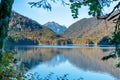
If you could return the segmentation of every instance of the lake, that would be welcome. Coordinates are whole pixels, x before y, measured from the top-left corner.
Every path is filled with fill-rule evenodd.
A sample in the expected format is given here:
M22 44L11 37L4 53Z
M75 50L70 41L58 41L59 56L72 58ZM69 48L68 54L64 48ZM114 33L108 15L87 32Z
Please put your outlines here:
M113 50L115 48L109 47L89 47L71 46L17 46L13 49L19 53L16 56L17 58L22 59L23 62L27 63L28 66L29 64L29 68L26 74L32 73L33 75L34 73L34 80L40 80L38 79L49 77L50 79L51 80L57 80L57 77L63 77L66 75L69 80L120 80L120 68L116 68L115 63L116 65L117 60L112 58L108 60L104 61L100 59L105 56L110 54Z

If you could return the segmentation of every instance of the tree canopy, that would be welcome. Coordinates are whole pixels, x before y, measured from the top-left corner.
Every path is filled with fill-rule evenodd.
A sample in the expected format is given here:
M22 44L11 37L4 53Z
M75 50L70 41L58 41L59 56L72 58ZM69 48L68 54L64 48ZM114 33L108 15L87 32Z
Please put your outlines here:
M60 0L63 5L66 5L70 6L71 11L73 18L78 18L79 13L79 9L84 6L88 6L89 8L88 14L94 16L103 16L104 14L104 7L110 7L113 2L118 2L118 4L116 4L116 5L113 9L113 11L107 14L104 15L108 16L112 14L112 12L113 12L118 9L120 8L120 4L119 0L69 0L69 2L65 2L65 0ZM39 0L36 2L31 2L27 3L30 4L32 8L33 7L41 8L41 7L48 10L52 10L50 9L52 8L50 2L49 4L49 0ZM59 0L50 0L53 2L57 2Z

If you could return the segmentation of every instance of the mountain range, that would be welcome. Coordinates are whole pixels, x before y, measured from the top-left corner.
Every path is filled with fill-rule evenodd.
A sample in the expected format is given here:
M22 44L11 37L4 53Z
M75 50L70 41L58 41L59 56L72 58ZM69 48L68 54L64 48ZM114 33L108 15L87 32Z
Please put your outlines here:
M114 31L114 27L115 25L112 21L98 20L98 19L94 17L90 18L84 18L72 24L68 29L64 26L62 26L55 22L49 22L43 25L39 24L39 23L20 14L14 11L13 11L11 15L11 17L9 25L9 29L8 36L10 36L15 44L20 45L36 45L40 44L55 45L75 44L99 44L106 45L108 44L108 40L111 36L112 32Z
M12 44L19 45L36 45L40 44L38 45L45 44L50 45L65 44L70 43L70 40L64 38L59 35L58 35L52 30L46 26L44 25L42 25L35 21L16 12L14 10L11 15L11 18L9 24L9 30L8 35L11 39L12 40Z
M46 26L55 32L55 33L60 34L62 33L67 29L66 26L63 26L53 21L54 22L48 22L45 24L44 25Z

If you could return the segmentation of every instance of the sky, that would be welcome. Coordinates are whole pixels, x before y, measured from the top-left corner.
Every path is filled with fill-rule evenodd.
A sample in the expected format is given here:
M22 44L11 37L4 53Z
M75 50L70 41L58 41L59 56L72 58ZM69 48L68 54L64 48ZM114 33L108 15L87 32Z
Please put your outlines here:
M61 3L59 1L55 3L51 3L52 7L52 11L48 11L43 9L44 8L34 8L36 7L31 8L29 4L28 3L28 2L37 1L39 0L15 0L14 4L13 5L13 10L23 15L36 21L42 25L48 22L52 22L53 21L61 25L66 25L64 26L69 27L70 25L83 18L87 18L92 17L88 15L88 9L89 11L88 7L82 7L79 11L79 18L77 19L73 19L72 15L71 17L71 12L69 6L65 6L61 5ZM107 12L111 10L116 3L112 4L112 7L108 9L107 10L107 7L105 11Z

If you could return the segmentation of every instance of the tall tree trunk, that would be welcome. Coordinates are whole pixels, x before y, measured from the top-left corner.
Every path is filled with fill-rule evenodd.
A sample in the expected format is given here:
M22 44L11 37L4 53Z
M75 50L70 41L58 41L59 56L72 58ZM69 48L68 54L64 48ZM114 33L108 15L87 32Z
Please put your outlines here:
M14 0L0 0L0 49L2 49L3 48L4 40L7 36L8 28L9 20L11 13L12 7Z

